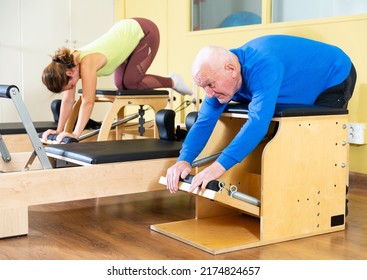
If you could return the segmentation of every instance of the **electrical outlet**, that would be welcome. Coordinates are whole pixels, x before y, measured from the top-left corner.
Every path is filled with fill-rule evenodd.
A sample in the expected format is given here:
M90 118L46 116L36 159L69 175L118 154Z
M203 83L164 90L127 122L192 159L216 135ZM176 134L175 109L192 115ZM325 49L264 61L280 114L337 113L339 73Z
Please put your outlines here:
M366 136L366 124L364 123L349 123L348 126L348 141L350 144L354 144L361 145L366 144L367 141Z

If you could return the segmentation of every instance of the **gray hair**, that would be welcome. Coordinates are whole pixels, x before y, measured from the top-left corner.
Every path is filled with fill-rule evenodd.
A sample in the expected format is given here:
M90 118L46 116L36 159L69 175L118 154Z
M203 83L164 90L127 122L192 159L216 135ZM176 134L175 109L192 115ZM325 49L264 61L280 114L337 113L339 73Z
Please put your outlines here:
M218 46L213 45L209 45L204 47L198 52L198 53L195 58L192 65L192 75L195 76L200 72L200 70L206 67L210 69L216 69L217 67L221 67L221 65L225 65L226 62L231 59L231 54L229 50L225 48Z

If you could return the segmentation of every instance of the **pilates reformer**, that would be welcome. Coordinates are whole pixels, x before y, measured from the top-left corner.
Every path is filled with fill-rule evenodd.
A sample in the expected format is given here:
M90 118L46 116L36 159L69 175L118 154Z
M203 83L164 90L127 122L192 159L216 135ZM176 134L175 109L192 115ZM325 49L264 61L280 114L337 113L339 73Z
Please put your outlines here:
M28 234L28 206L35 205L120 195L160 190L164 189L158 182L160 174L164 173L176 160L181 146L181 142L154 138L117 141L107 141L76 143L43 146L35 129L16 86L0 85L0 97L12 99L16 107L34 147L34 152L8 153L5 144L1 144L1 153L4 159L0 163L1 176L0 187L0 238L24 235ZM173 133L163 132L162 136L169 136ZM71 164L58 164L60 160Z

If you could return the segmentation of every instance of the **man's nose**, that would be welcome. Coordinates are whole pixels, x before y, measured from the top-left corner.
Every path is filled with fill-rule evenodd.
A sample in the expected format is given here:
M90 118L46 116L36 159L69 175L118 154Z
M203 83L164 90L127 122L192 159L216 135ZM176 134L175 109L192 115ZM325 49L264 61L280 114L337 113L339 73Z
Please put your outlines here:
M208 97L210 98L214 96L215 92L209 87L205 87L207 88L204 88L205 92L206 92Z

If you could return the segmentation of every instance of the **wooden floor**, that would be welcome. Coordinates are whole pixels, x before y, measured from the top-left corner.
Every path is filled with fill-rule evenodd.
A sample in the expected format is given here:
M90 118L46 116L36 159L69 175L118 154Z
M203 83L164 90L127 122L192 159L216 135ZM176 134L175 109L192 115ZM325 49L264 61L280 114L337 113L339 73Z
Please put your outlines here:
M29 208L29 223L30 227L28 236L4 239L0 240L0 259L21 260L76 260L80 259L91 260L116 260L120 259L139 260L204 260L218 259L235 260L239 259L270 260L274 259L283 260L317 260L321 259L336 260L367 260L367 175L351 174L349 196L349 216L347 217L346 230L333 233L228 253L217 255L210 254L150 230L150 225L194 217L194 198L184 192L172 195L164 191L74 202L35 206ZM235 231L232 238L236 238Z

